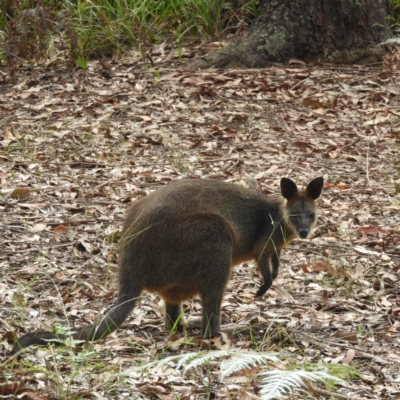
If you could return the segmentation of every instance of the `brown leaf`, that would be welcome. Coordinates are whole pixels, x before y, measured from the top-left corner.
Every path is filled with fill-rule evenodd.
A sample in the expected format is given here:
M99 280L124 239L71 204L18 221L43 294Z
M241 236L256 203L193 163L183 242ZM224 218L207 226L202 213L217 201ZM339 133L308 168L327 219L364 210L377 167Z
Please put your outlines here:
M302 103L304 106L312 108L316 108L325 107L325 105L318 100L316 99L308 98L304 98L306 99L303 99Z
M220 332L218 336L212 340L212 342L216 349L220 350L224 350L229 349L231 345L231 341L226 333L222 332Z
M12 197L21 198L25 198L30 194L30 190L27 188L15 188L10 195Z
M162 383L163 382L158 382L156 383L137 383L136 386L137 387L139 392L150 396L155 396L162 400L172 400L176 398L170 386Z
M3 396L9 396L16 395L22 393L26 390L26 387L17 382L13 383L9 383L0 385L0 394Z
M23 208L33 209L38 208L44 208L48 205L45 203L20 203L19 206Z
M328 264L321 262L316 262L318 263L313 263L311 266L312 270L318 272L326 272L329 270L327 269L331 267L332 266L328 266Z
M306 264L304 262L301 266L302 269L305 274L310 273L310 270L308 269Z
M334 188L343 189L347 189L347 186L343 184L331 184L327 182L324 182L324 187L327 188ZM348 208L348 206L344 204L343 203L342 207Z
M69 229L67 226L63 225L59 225L55 227L53 232L55 236L60 236L58 235L63 234L68 233Z
M386 230L375 226L362 226L364 227L359 227L358 230L363 233L371 235L375 235L386 236L392 233L394 231L390 230Z
M288 62L289 65L298 64L305 66L308 65L305 62L298 59L290 59Z
M350 364L352 360L353 360L355 355L355 351L353 349L349 349L345 357L342 361L343 364Z
M342 329L339 329L331 336L334 337L346 340L352 342L358 342L357 335Z

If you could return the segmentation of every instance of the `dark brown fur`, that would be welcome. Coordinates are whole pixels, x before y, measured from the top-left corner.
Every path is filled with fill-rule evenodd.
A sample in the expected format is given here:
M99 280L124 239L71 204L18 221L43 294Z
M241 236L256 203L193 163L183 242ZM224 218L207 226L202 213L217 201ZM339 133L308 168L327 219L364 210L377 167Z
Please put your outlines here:
M181 317L181 302L198 294L202 297L203 311L202 333L212 338L220 329L220 307L232 266L255 258L264 281L256 295L261 296L269 289L279 270L279 255L284 246L298 236L306 238L316 221L314 200L319 197L323 186L323 178L317 178L310 182L305 191L299 191L294 182L286 178L281 179L281 193L287 199L264 195L237 185L211 180L183 180L170 184L133 203L128 211L122 234L119 265L119 295L116 303L106 316L93 325L82 329L73 335L74 339L99 340L119 327L134 307L135 301L144 290L160 293L166 303L166 328L170 330ZM46 340L55 338L54 333L38 332L24 336L16 342L14 352L34 344L47 344ZM176 325L182 329L182 320Z

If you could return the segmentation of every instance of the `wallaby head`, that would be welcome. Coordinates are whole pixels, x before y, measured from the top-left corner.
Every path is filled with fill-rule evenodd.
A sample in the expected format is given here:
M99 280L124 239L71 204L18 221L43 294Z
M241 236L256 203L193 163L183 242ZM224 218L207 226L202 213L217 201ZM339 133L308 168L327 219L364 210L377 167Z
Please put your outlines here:
M323 177L318 177L311 181L304 190L299 191L296 184L290 178L281 178L281 190L282 196L286 199L285 214L286 223L291 227L299 238L303 239L307 238L313 227L316 223L316 206L315 201L321 194L323 186Z

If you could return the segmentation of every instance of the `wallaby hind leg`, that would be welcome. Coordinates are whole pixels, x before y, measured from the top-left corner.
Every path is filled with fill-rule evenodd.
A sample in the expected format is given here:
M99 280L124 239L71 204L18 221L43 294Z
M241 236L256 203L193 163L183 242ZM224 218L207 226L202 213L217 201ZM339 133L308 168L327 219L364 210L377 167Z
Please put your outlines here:
M210 338L215 336L221 329L220 327L221 323L220 312L224 288L222 288L220 296L216 293L212 294L213 295L208 294L202 298L202 334L206 337Z
M182 260L182 264L180 268L181 273L185 280L185 285L193 286L193 293L199 293L202 301L202 333L208 337L213 337L220 329L220 308L226 285L229 279L232 261L232 256L235 232L226 219L217 214L198 214L193 217L185 220L185 225L183 229L186 237L190 244L186 246L185 260Z
M228 254L220 254L219 259L212 261L212 265L208 266L207 278L203 283L203 287L201 288L202 308L202 332L205 337L214 337L220 330L221 318L220 314L222 301L226 285L229 279L231 262L231 253Z
M165 303L165 327L166 331L170 331L174 328L176 327L176 331L183 332L185 326L184 321L182 309L180 304L174 304L166 302Z

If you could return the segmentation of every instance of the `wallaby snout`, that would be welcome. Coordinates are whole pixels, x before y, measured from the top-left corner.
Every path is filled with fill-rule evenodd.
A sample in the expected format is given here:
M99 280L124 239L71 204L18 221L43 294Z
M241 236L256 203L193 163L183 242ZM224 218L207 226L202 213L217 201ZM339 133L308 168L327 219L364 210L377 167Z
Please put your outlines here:
M294 214L289 214L289 218L288 222L295 232L297 236L301 239L306 239L309 235L312 229L316 223L316 217L315 212L310 212L313 206L308 203L301 202L300 204L294 204L290 207L296 210Z
M299 232L299 237L302 239L306 239L308 237L309 231L308 229L301 229Z

